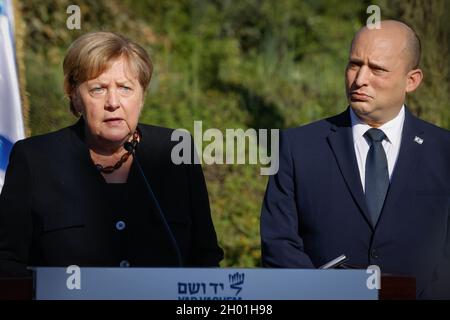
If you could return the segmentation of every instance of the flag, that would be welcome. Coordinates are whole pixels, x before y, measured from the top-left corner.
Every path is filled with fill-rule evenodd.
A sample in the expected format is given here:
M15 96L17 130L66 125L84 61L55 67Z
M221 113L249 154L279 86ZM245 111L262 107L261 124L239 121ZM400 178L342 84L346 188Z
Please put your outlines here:
M9 154L14 143L18 140L25 138L19 87L15 58L13 30L12 5L10 0L0 0L0 192L3 185L5 172L8 164Z

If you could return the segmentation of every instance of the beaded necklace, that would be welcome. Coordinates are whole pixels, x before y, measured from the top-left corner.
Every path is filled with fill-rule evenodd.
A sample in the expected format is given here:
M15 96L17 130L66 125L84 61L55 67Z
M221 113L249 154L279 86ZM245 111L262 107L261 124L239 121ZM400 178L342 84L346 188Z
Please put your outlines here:
M97 170L105 174L110 174L121 167L128 159L132 152L131 150L121 156L121 158L117 161L115 165L103 167L101 164L95 164ZM135 149L139 142L138 140L141 135L139 130L137 127L134 133L133 132L133 137L131 141L131 143L133 146L133 150Z

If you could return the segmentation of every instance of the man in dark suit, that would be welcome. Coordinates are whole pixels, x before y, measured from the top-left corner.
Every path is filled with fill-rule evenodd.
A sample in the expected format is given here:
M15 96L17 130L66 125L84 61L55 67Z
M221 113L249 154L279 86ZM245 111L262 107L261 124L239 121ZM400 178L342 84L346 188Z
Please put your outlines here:
M422 71L418 68L420 57L420 41L412 29L399 21L383 21L380 29L362 28L353 39L346 71L346 90L350 107L339 115L304 126L283 131L280 138L280 168L278 173L269 180L261 214L262 260L265 267L316 268L342 254L349 258L348 263L363 268L369 265L379 265L381 272L415 276L417 296L423 298L450 298L450 132L414 117L404 105L406 94L416 90L422 79Z

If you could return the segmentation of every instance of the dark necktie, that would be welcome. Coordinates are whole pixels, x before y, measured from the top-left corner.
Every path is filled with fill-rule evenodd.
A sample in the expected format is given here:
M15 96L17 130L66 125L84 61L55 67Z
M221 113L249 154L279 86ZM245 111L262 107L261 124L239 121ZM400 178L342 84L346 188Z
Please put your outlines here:
M389 177L387 159L382 143L386 136L382 130L374 128L367 131L364 135L371 143L369 151L367 155L365 170L365 195L366 201L373 225L375 226L381 213L389 185Z

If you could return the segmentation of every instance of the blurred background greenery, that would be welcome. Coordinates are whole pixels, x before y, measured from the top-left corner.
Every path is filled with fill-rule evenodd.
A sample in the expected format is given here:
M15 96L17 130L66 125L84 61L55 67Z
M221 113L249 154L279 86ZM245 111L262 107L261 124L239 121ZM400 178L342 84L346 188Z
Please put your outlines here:
M408 103L413 112L438 125L450 128L450 66L449 62L450 16L450 0L384 0L376 1L354 0L154 0L96 0L15 0L20 25L18 54L21 65L21 81L28 113L29 135L45 133L74 123L76 119L70 114L67 100L63 95L62 61L67 47L79 35L90 31L105 30L118 32L138 42L150 52L155 66L155 71L140 122L170 127L193 129L194 120L203 120L203 130L210 128L283 128L301 125L342 111L346 108L344 89L344 74L349 44L353 35L367 20L366 8L371 4L380 5L382 19L391 18L401 19L414 26L422 40L424 54L422 64L425 74L425 81L419 90L408 98ZM222 266L251 267L260 265L259 215L267 178L259 174L259 167L255 165L213 165L204 167L209 191L213 217L221 246L226 250ZM66 29L67 7L74 4L81 8L81 30Z

